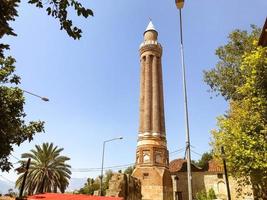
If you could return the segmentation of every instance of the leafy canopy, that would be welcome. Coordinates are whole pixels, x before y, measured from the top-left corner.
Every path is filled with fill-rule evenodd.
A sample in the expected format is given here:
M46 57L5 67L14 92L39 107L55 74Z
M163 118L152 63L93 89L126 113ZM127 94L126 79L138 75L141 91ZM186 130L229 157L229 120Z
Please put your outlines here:
M212 152L206 152L202 154L201 158L197 161L193 161L193 165L194 164L199 167L203 169L207 169L208 168L208 164L211 159L212 161L213 156Z
M93 195L95 191L99 191L100 189L100 177L98 177L94 179L92 178L88 178L86 183L84 185L78 192L78 193L83 194L88 194ZM105 196L106 191L109 187L109 182L111 179L114 173L112 170L107 170L105 173L104 177L103 175L103 192Z
M237 93L236 89L244 84L244 78L241 74L240 68L244 53L249 53L256 48L258 43L257 39L260 34L260 29L255 26L252 26L252 32L248 33L247 31L236 30L229 34L228 38L229 40L227 44L216 49L215 54L218 56L219 60L215 67L207 71L204 71L204 80L210 87L212 92L222 95L226 100L233 99L233 100L242 98L241 94Z
M209 189L209 191L207 192L204 190L196 193L196 199L199 200L212 200L216 199L215 191L213 189Z
M30 153L26 153L22 154L23 160L20 161L21 164L25 166L28 158L31 158L30 168L29 168L25 186L25 191L27 190L29 194L49 192L57 192L57 188L63 193L68 186L71 173L70 168L72 167L66 163L69 159L68 157L60 155L64 149L53 145L53 143L44 143L41 145L35 145L35 149L31 149ZM24 176L24 172L21 172L19 177L16 182L16 187L20 189L22 182Z
M25 119L26 115L24 111L24 99L23 92L19 87L20 81L20 77L15 74L15 64L16 60L11 56L5 57L5 50L9 50L10 46L7 44L0 43L0 120L0 171L9 171L13 164L9 162L9 156L13 150L13 145L19 145L26 140L31 141L35 133L42 132L44 131L44 122L40 121L31 121L26 123ZM73 23L68 14L71 7L75 10L77 15L86 18L93 15L92 10L83 7L82 4L75 0L30 0L27 2L39 8L46 10L47 14L59 21L60 29L65 30L70 37L74 39L80 39L82 33L81 29L73 25ZM0 39L6 36L18 36L10 25L10 22L15 21L18 16L18 12L17 9L20 4L20 0L0 0Z
M241 184L247 184L252 183L254 194L256 198L267 198L267 106L267 47L257 47L259 31L254 26L251 34L244 31L235 31L230 34L230 42L217 50L220 60L215 68L205 73L206 82L210 85L212 89L216 91L229 100L230 105L229 109L225 115L218 117L218 129L212 131L214 152L220 157L220 147L224 145L227 163L231 174L235 177L243 180Z
M15 66L14 67L15 59L11 57L4 58L0 58L0 99L0 142L0 169L3 171L7 171L11 168L12 164L7 160L10 154L13 149L12 145L20 145L23 141L27 140L31 141L35 132L41 132L45 129L43 128L44 122L38 121L31 121L28 123L25 122L26 115L23 109L24 103L23 91L16 86L20 83L20 78L14 74ZM1 85L3 84L8 84L9 86Z

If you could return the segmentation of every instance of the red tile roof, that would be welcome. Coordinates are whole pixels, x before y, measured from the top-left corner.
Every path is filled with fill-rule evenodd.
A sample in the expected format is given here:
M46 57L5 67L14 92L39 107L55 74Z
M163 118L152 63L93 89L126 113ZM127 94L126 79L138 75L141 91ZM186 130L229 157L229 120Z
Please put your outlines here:
M40 194L31 196L26 199L31 200L123 200L123 198L117 197L109 197L93 196L89 195L75 194L69 194L51 193L47 193L43 194Z
M171 173L180 172L186 172L187 170L187 161L184 159L176 159L172 161L171 161L169 165L169 169ZM192 172L194 172L203 171L203 169L199 168L193 164L191 164L191 168Z
M214 159L213 159L209 161L208 166L208 171L211 172L223 172L223 167L220 163L220 162Z
M175 172L180 171L184 163L186 163L186 160L182 159L174 159L176 160L172 160L169 164L169 168L170 172Z
M204 169L199 168L193 164L191 164L192 173L193 172L197 172L201 171L206 172L204 171L213 172L223 172L223 167L220 163L220 162L214 159L211 159L208 164L208 168L202 168ZM176 159L172 161L171 161L169 165L169 169L171 173L182 172L186 172L187 170L187 161L184 159Z

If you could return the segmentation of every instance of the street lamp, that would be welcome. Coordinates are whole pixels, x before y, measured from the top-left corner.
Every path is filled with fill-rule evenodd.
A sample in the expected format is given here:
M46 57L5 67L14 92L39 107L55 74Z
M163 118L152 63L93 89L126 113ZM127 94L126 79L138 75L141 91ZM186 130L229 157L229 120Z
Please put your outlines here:
M191 158L190 143L189 124L188 111L187 96L186 77L184 58L183 36L182 23L182 9L184 5L184 0L175 0L176 6L178 10L179 8L180 26L180 41L181 59L182 71L183 83L184 103L185 112L185 116L186 136L186 148L187 164L187 168L188 188L188 199L191 200L193 199L192 190L192 182L191 163Z
M124 138L122 137L118 137L116 138L115 138L107 140L104 141L103 144L102 160L101 172L100 181L100 196L103 196L103 172L104 162L105 146L106 143L109 142L116 140L120 140Z
M230 189L229 185L228 176L226 162L224 147L222 145L221 150L221 151L223 162L224 171L226 184L227 194L227 200L231 200Z
M25 90L21 90L24 92L39 98L42 100L47 102L48 100L49 102L49 99L45 97L40 96L31 92Z
M39 98L44 101L48 102L50 100L46 97L43 97L28 91L21 89L24 93L27 93L31 95ZM1 83L1 85L2 85L2 84Z

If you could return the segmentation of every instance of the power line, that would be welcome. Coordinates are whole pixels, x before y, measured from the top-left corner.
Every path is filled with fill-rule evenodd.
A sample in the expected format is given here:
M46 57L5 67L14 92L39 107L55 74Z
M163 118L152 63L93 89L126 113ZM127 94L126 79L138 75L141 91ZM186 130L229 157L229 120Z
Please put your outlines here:
M74 172L94 172L101 171L101 167L96 167L94 168L71 168L71 171ZM127 164L119 165L104 167L105 170L114 169L120 169L127 168L127 167L135 165L135 163L129 163ZM180 153L186 148L184 147L179 149L178 149L169 153L170 156L174 156L175 154ZM15 156L11 154L10 154L11 156L19 161L21 160ZM13 163L13 164L17 164L18 162L17 163Z
M74 172L90 172L97 171L101 171L101 168L72 168L71 171ZM118 169L122 168L120 169L125 168L131 166L132 166L136 163L131 163L129 164L119 165L107 167L102 168L106 170L111 169Z
M17 157L11 154L10 153L11 156L19 161L22 159L17 158Z
M101 168L99 167L95 168L72 168L71 171L74 172L94 172L101 171ZM128 163L130 164L118 165L106 167L104 167L105 170L114 169L120 169L127 168L127 167L135 165L135 163ZM179 149L178 149L169 153L170 155L173 154L179 153L183 151L185 149L184 147Z
M181 148L177 150L173 151L169 153L170 155L176 153L178 153L184 150L186 148L184 147L182 148Z
M202 154L196 152L191 149L192 152L197 155L201 157L202 157Z
M13 184L14 184L16 183L12 181L2 175L0 175L2 178L9 182Z

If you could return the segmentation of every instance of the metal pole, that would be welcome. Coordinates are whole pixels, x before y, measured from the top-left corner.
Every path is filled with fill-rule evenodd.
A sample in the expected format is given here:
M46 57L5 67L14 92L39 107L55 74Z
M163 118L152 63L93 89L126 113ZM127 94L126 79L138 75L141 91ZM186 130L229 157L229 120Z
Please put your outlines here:
M26 169L26 171L25 171L22 183L20 190L19 197L20 200L22 198L25 185L28 172L29 166L30 166L31 158L29 158L27 162Z
M100 180L100 196L103 196L103 174L104 160L105 146L106 141L104 141L103 144L102 159L101 173Z
M192 200L193 197L192 192L192 182L191 163L191 158L190 143L189 124L188 111L187 96L186 77L186 72L184 60L184 54L183 39L182 20L182 11L180 7L179 11L180 21L180 37L181 55L182 72L183 82L183 86L184 100L185 116L186 134L186 150L187 166L187 170L188 188L188 199L191 200Z
M100 196L103 196L103 175L104 161L105 149L105 145L106 143L111 141L123 139L123 137L116 137L118 138L114 138L109 140L104 141L103 144L102 160L101 172L100 181Z
M223 145L221 148L221 152L223 161L223 165L224 169L225 178L227 193L227 200L231 200L230 190L228 178L227 169L225 155L224 148Z

